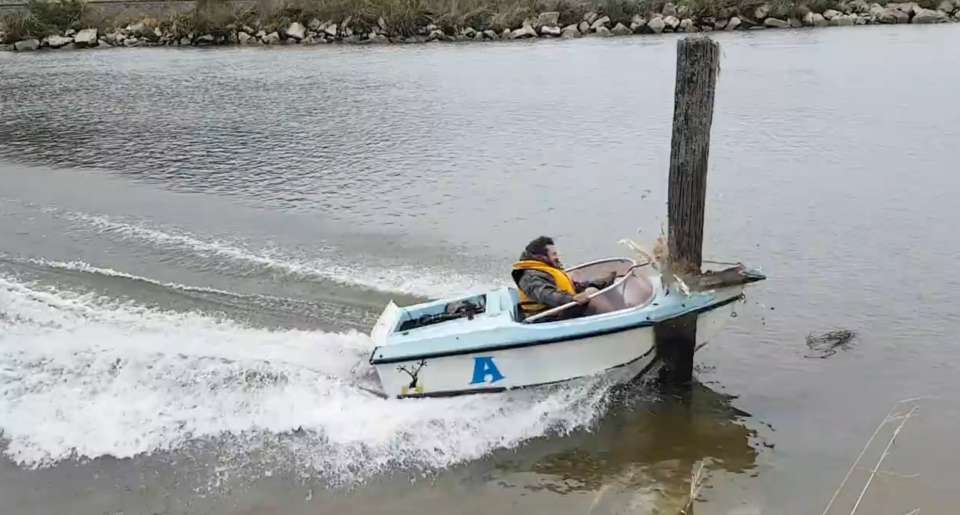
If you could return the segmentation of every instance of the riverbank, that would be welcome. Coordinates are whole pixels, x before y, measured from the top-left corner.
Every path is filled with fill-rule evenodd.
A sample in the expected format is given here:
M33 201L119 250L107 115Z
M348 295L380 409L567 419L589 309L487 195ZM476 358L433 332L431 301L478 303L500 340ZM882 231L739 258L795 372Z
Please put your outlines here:
M135 8L107 17L79 0L31 2L26 9L4 15L0 38L9 50L22 50L166 46L328 44L333 43L378 44L476 40L480 41L546 38L604 37L681 32L698 32L889 24L928 24L960 21L960 11L953 0L929 0L919 3L868 4L865 0L761 3L685 3L678 7L672 3L602 1L596 4L558 0L518 3L474 4L468 8L448 5L431 7L425 0L379 0L362 4L345 0L323 3L304 2L264 4L230 3L219 0L204 0L184 9L172 7L162 16L136 15Z

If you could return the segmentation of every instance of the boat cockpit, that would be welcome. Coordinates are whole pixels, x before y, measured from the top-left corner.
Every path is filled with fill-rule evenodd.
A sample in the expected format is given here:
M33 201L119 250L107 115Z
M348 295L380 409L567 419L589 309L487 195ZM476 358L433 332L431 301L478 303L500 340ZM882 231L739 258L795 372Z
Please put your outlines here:
M565 270L574 282L584 282L605 279L616 273L617 279L611 284L594 295L584 316L589 316L646 306L654 297L654 286L646 275L637 272L649 263L638 263L632 259L622 258L608 258L582 264ZM561 319L565 310L573 308L576 304L572 304L552 309L524 319L517 318L517 322L532 323L555 321L559 314ZM522 313L518 308L518 315Z
M480 317L487 318L508 315L512 321L522 323L547 323L563 319L565 310L573 308L576 304L559 307L525 318L519 306L519 296L515 285L491 292L470 295L451 300L434 302L418 306L414 309L404 309L401 319L394 328L394 332L406 334L410 331L456 320L470 321ZM639 273L641 267L646 265L625 258L609 258L586 263L568 269L567 273L576 283L608 278L615 272L618 277L615 282L595 294L583 317L646 306L654 297L654 286L646 275Z

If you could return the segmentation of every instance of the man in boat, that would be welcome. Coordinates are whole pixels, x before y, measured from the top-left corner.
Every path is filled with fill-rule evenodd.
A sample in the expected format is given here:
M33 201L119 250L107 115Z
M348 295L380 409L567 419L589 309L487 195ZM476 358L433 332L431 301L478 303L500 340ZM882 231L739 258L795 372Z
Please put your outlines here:
M549 237L541 236L531 241L526 247L512 271L512 276L519 289L521 316L526 318L575 301L577 305L545 318L541 321L554 321L582 316L586 314L609 311L609 307L603 298L595 298L591 301L590 296L613 283L616 279L616 272L608 278L585 282L574 282L565 272L553 240Z

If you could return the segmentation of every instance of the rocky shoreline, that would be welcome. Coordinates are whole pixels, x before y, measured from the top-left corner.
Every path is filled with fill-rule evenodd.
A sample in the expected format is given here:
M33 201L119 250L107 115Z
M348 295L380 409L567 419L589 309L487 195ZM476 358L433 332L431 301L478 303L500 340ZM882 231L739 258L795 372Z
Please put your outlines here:
M304 24L296 21L284 26L256 28L246 24L229 25L216 33L184 32L183 27L165 26L150 17L125 27L108 30L97 28L71 29L44 37L20 40L5 46L10 51L26 51L64 49L160 46L269 45L310 45L336 43L353 44L388 44L475 40L480 41L551 38L607 37L646 34L748 30L887 24L922 24L960 22L960 10L953 0L943 0L936 9L925 8L916 3L869 4L864 0L856 0L818 13L802 4L793 10L789 16L775 16L767 3L755 8L753 12L722 18L710 16L691 16L685 8L667 2L659 12L634 15L629 22L611 20L610 16L595 12L584 13L580 22L560 25L560 12L545 12L526 18L519 27L500 30L482 27L441 27L433 23L417 28L408 36L392 30L382 16L370 27L362 27L349 18L339 21L311 19ZM0 31L0 42L6 38Z

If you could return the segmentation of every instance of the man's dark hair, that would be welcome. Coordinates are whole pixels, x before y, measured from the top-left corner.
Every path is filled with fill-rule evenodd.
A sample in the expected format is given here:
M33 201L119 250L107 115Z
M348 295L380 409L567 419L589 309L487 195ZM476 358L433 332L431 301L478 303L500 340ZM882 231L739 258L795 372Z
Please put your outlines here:
M545 256L547 253L547 247L555 244L552 238L545 236L540 236L533 240L526 246L525 250L527 254L534 255Z

